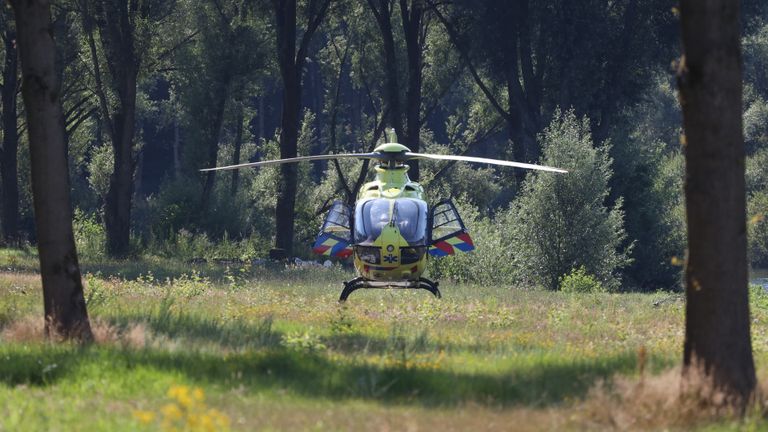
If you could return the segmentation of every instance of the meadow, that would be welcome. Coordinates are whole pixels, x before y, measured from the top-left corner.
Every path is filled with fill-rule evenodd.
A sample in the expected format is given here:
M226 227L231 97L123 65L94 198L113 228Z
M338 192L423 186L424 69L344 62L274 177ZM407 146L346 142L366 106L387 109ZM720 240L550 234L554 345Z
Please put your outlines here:
M352 277L349 269L301 268L270 265L192 263L148 257L127 261L86 261L83 266L86 296L97 343L85 347L44 342L41 289L34 252L0 250L0 431L31 430L501 430L685 429L695 427L717 430L764 429L762 402L757 402L745 420L712 419L677 397L677 377L682 348L684 303L680 294L570 294L505 286L487 286L441 283L443 298L439 301L425 291L362 290L354 293L346 304L337 303L342 280ZM768 294L752 289L753 347L760 377L768 365Z

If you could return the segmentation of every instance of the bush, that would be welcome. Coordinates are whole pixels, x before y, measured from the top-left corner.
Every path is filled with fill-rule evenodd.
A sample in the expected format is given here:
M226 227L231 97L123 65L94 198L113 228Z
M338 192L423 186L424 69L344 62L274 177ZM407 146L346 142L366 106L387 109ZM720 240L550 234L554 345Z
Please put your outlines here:
M768 191L763 190L748 196L747 206L748 208L748 249L750 262L753 267L763 267L768 266L768 221L766 221L766 214L768 214Z
M588 274L584 266L582 266L577 269L573 269L569 274L560 277L559 282L559 287L562 292L571 293L593 293L606 291L600 282L592 275Z
M99 258L105 256L106 234L103 225L97 220L96 215L91 215L87 214L78 208L74 209L73 228L77 251L80 257L91 258Z
M446 278L460 282L473 282L483 284L512 284L517 282L517 273L514 267L514 249L510 244L511 231L514 224L509 211L500 212L495 218L480 216L478 209L465 202L457 201L456 205L462 219L466 226L477 250L467 253L461 253L437 259L429 259L429 276L437 279Z
M606 203L610 191L608 182L612 174L608 144L594 149L587 119L578 120L572 110L561 115L558 111L542 137L543 164L568 169L568 174L531 172L524 183L522 193L514 203L513 246L521 277L534 283L553 290L558 288L561 276L570 273L572 269L582 267L608 289L617 289L620 284L619 270L630 263L629 254L631 247L623 247L626 235L623 225L622 201L620 197L610 209Z

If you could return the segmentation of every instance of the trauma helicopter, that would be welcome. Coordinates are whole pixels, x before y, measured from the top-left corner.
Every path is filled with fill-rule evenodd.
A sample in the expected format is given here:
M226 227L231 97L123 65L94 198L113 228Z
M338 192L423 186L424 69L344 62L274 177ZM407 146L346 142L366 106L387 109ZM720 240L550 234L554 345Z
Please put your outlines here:
M559 173L568 173L560 168L511 161L468 156L415 153L401 143L389 142L378 146L372 152L317 155L263 161L204 169L200 171L230 170L243 168L332 159L368 159L377 161L374 180L362 185L353 208L340 201L334 201L327 213L313 247L313 252L320 255L342 258L352 257L358 277L344 282L339 301L344 302L353 291L363 288L386 288L425 289L440 299L439 283L421 276L426 268L428 255L437 258L473 250L475 246L454 204L447 198L430 207L425 198L424 187L409 179L407 161L415 159L461 161Z

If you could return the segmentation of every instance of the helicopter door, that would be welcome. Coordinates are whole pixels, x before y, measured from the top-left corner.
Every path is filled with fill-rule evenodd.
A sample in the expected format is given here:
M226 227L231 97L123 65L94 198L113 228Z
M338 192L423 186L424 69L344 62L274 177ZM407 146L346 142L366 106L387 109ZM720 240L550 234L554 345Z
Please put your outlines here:
M313 246L313 252L317 254L342 258L347 258L352 254L351 218L351 211L349 207L342 202L337 200L332 205L324 221L319 234Z
M435 257L442 257L454 254L457 250L463 252L468 252L474 249L474 244L463 223L454 204L449 200L444 200L433 207L431 212L430 223L431 228L429 254Z

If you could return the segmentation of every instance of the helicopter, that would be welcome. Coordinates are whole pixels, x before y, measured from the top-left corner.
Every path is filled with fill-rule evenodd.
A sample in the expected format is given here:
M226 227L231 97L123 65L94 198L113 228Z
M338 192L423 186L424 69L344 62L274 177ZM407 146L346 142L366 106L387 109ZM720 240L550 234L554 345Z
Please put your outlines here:
M337 200L330 207L312 249L315 254L344 259L352 256L358 277L344 282L339 301L344 303L352 292L364 288L424 289L441 299L439 283L421 276L426 268L428 256L439 258L476 249L474 243L453 202L447 198L430 207L427 203L423 186L409 179L407 161L416 159L462 161L560 173L567 173L565 169L527 163L468 156L414 153L407 147L396 142L380 144L370 153L350 153L303 156L202 169L201 172L334 159L367 159L379 161L374 167L375 179L362 186L353 207Z

